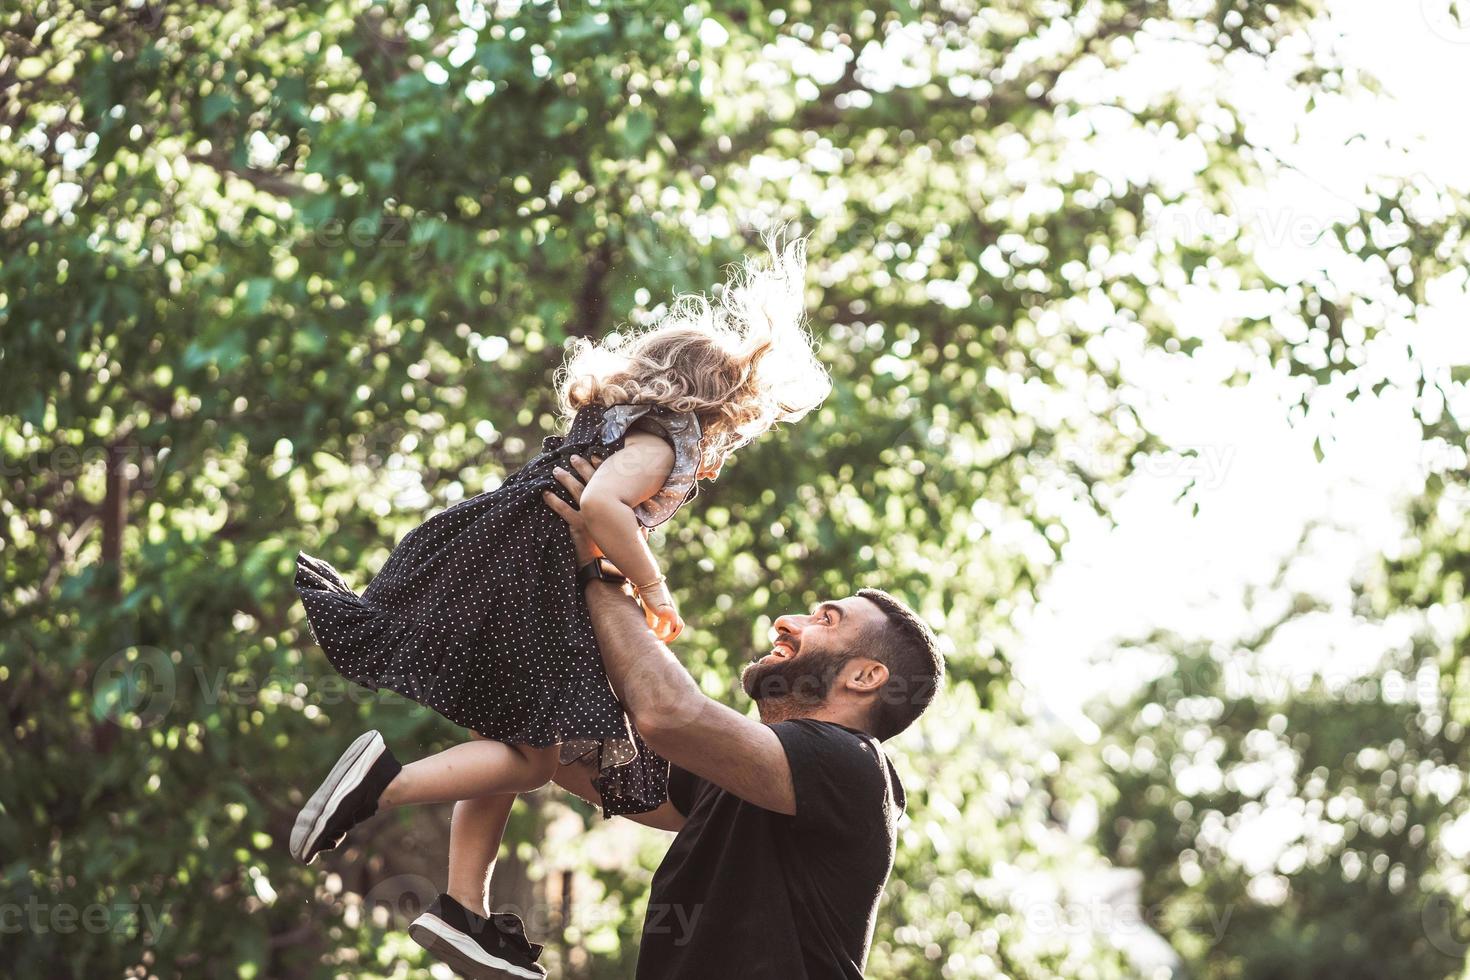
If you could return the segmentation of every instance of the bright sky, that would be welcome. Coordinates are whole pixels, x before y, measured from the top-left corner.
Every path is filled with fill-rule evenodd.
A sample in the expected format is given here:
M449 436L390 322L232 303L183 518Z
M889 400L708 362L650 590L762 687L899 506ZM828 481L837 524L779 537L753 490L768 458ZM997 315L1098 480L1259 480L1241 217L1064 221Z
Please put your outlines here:
M1264 667L1277 682L1329 667L1336 676L1369 671L1384 651L1403 641L1403 628L1377 629L1354 619L1349 608L1351 577L1400 541L1401 524L1393 508L1423 485L1424 461L1405 395L1345 403L1338 418L1289 426L1284 404L1293 398L1278 375L1258 370L1247 387L1226 388L1218 379L1238 353L1217 342L1192 362L1138 353L1127 355L1134 379L1152 394L1153 410L1145 422L1175 447L1197 449L1197 459L1159 458L1142 467L1120 498L1116 531L1095 522L1073 528L1073 542L1028 622L1017 624L1024 638L1016 673L1046 706L1086 736L1080 705L1098 691L1136 685L1140 664L1120 664L1110 641L1164 628L1226 644L1277 616L1291 591L1308 591L1329 603L1331 612L1303 618L1272 641ZM1385 102L1328 100L1312 112L1283 99L1268 74L1233 73L1221 82L1280 156L1306 173L1283 180L1251 208L1261 265L1288 282L1303 268L1323 266L1354 275L1361 271L1312 247L1311 240L1373 172L1422 173L1463 189L1470 148L1470 129L1450 120L1446 101L1470 89L1470 30L1432 16L1435 0L1390 4L1368 0L1339 0L1331 6L1338 56L1377 77L1388 91ZM1397 329L1375 349L1373 368L1401 375L1411 358L1470 363L1465 323L1470 310L1462 279L1435 290L1436 312ZM1281 588L1264 590L1249 608L1242 599L1248 585L1266 586L1313 522L1321 524ZM1216 329L1222 297L1212 293L1177 311L1207 337ZM1176 85L1179 56L1158 52L1156 64L1136 63L1140 84ZM1319 464L1312 441L1324 424L1336 439ZM1344 150L1345 135L1366 128L1374 138ZM1196 490L1182 503L1174 499L1192 476ZM1421 142L1410 154L1383 150L1384 141L1405 147ZM1412 328L1416 347L1411 354L1404 340Z

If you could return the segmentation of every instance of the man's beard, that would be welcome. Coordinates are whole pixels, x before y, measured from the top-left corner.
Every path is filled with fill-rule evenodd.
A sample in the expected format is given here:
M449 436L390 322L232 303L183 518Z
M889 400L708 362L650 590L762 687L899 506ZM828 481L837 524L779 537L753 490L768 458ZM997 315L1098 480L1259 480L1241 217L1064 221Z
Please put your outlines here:
M805 708L815 708L825 703L832 686L842 667L852 657L847 652L812 650L787 659L778 659L767 663L755 662L746 665L741 674L742 688L756 703L785 702Z

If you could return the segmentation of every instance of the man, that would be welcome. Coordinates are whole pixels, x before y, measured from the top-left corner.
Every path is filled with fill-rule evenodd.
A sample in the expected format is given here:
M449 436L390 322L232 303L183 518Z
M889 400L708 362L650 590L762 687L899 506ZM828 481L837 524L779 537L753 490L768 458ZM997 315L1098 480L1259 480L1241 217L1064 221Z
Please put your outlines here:
M865 589L843 600L823 602L809 614L781 616L774 624L775 646L742 672L742 685L758 706L759 723L705 696L668 649L652 635L640 609L602 560L573 506L548 493L545 500L571 527L591 618L609 679L644 741L672 764L668 803L633 820L678 833L654 877L636 972L640 980L716 980L723 977L789 980L861 977L873 933L876 908L894 859L897 822L906 802L897 775L877 744L905 730L931 702L942 680L943 665L933 634L911 610L883 591ZM561 787L597 803L591 768L566 767L555 778ZM595 466L574 456L575 475L560 469L557 476L575 503Z

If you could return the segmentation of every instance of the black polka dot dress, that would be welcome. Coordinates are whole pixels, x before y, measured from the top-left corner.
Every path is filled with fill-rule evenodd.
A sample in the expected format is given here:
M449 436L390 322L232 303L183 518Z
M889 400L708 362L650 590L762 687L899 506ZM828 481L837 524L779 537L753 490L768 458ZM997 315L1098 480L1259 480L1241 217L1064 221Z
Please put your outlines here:
M566 436L546 437L541 452L500 486L450 506L404 536L361 596L352 590L330 564L304 553L298 555L295 582L314 635L333 665L347 678L372 690L389 689L429 707L456 724L495 740L541 747L560 745L564 764L586 758L596 763L605 816L645 812L665 801L668 764L649 750L626 716L605 675L586 605L575 583L576 558L567 526L541 499L545 489L569 499L551 471L574 454L608 456L622 449L627 432L634 426L661 434L675 449L675 465L662 490L634 510L646 528L662 523L697 492L700 429L694 416L650 405L587 406L578 411Z

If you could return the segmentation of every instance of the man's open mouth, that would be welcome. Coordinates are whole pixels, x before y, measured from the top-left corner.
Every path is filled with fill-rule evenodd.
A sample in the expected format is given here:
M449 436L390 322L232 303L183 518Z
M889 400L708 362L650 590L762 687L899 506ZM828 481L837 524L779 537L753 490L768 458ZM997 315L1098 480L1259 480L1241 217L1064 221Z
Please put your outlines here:
M763 659L774 657L781 660L791 659L795 655L795 651L787 640L778 640L773 646L771 650Z

